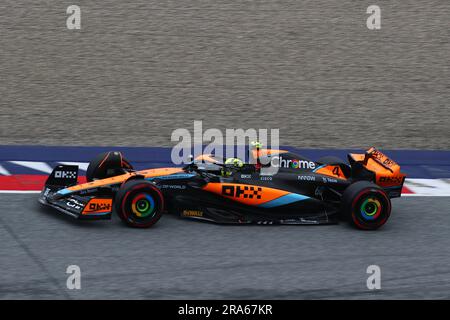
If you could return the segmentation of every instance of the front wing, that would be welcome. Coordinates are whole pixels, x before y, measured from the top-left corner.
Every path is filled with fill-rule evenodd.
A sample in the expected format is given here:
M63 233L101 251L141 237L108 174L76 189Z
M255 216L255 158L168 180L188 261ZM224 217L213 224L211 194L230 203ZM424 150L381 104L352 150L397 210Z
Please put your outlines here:
M73 217L73 218L85 220L99 220L110 219L111 217L113 206L113 198L91 196L69 195L65 197L55 197L56 190L54 190L50 187L45 187L39 198L39 202L44 205L52 207L60 212Z

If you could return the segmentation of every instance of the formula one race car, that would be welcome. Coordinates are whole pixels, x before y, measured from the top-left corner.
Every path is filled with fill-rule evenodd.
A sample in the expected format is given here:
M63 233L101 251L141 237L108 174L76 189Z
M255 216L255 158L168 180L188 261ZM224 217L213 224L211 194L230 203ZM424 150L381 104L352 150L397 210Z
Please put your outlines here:
M285 150L263 149L259 147L249 151L257 160L255 164L244 163L238 159L225 159L209 155L201 155L183 168L163 168L135 171L120 152L110 152L99 155L90 163L86 173L87 183L77 184L78 166L62 165L56 167L47 180L39 199L41 203L79 219L110 219L114 208L119 217L128 225L134 227L149 227L156 223L164 212L171 212L183 217L227 224L289 224L312 225L336 223L340 220L347 220L359 229L376 229L385 224L391 213L391 198L400 197L406 174L401 173L399 165L375 148L371 148L363 154L349 154L347 163L335 157L326 157L313 161ZM264 165L278 168L275 174L263 174Z

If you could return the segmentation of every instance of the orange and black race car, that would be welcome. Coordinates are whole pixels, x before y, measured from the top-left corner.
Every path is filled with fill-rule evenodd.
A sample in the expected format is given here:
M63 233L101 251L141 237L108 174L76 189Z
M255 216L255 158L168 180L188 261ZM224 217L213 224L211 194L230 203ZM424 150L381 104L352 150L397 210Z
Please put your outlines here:
M362 154L348 154L348 163L336 157L324 157L314 161L284 150L255 148L251 150L251 155L257 160L255 164L245 163L238 159L225 159L209 155L199 156L187 166L178 168L163 168L135 171L120 152L110 152L99 155L90 163L86 175L87 183L77 184L78 166L58 165L47 180L39 199L41 203L79 219L110 219L113 209L127 225L135 227L150 227L158 221L163 213L174 213L182 217L226 224L290 224L311 225L336 223L340 220L347 220L359 229L376 229L385 224L391 213L391 198L400 197L405 177L398 164L373 147ZM274 174L266 174L265 167L278 168Z

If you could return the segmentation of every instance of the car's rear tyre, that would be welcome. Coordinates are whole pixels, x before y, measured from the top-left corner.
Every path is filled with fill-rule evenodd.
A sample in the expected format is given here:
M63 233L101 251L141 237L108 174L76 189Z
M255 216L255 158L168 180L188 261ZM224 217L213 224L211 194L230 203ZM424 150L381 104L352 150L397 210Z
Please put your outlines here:
M389 217L391 212L391 203L389 198L383 189L371 182L365 181L359 181L350 185L344 192L342 198L342 215L348 220L357 228L365 230L373 230L377 229L385 224Z
M131 227L146 228L150 227L156 223L161 218L164 207L164 199L160 190L153 183L140 179L127 181L118 191L115 198L115 206L116 212L122 221Z
M121 152L116 151L112 151L99 154L89 163L86 174L86 181L90 182L96 179L102 179L119 175L124 173L128 170L132 170L133 168L129 162L124 158Z

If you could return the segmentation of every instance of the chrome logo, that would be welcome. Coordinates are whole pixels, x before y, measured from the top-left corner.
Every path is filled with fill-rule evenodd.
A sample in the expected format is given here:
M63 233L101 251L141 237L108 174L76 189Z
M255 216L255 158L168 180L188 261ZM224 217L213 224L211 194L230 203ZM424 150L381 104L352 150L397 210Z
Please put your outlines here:
M292 159L285 159L281 156L273 156L271 160L271 164L273 167L284 168L305 169L315 169L316 165L313 161L306 160Z

